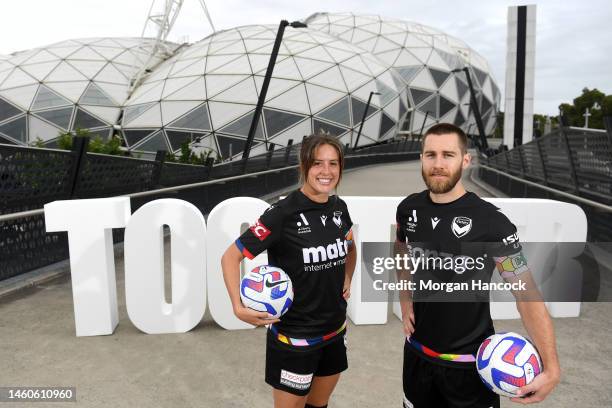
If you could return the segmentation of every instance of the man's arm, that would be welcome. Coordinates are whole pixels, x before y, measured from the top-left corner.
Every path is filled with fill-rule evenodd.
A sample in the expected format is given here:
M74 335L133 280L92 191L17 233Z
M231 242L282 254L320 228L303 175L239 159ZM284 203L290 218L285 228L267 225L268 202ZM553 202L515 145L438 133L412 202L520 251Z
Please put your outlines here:
M495 258L497 269L505 280L512 283L518 281L524 282L525 290L513 291L516 300L516 304L524 326L539 352L543 366L543 371L529 384L519 389L516 398L510 399L514 402L525 404L535 403L543 401L559 382L560 376L560 368L556 348L556 344L553 323L539 291L527 266L522 252L513 255Z

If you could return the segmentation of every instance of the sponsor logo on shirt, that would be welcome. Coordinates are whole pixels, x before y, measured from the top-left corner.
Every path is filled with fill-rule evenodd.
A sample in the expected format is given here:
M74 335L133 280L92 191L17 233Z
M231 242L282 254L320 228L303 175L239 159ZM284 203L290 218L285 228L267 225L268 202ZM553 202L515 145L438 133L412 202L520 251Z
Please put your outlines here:
M466 217L460 216L454 218L451 224L451 229L454 234L457 238L461 238L469 233L472 227L472 219Z
M280 383L289 387L300 390L305 390L309 388L311 384L312 380L313 374L298 374L282 369L281 368Z
M255 236L261 241L265 240L270 234L272 232L258 219L255 225L251 226L250 229Z
M518 235L519 234L515 233L511 235L510 235L502 240L505 245L508 245L518 243L519 240ZM513 247L517 247L516 245Z
M417 214L416 210L412 210L412 214L408 218L407 222L406 223L406 228L408 232L412 232L414 233L416 229L418 220L417 218Z
M435 230L435 229L438 224L440 220L440 218L436 217L432 217L431 220L432 225L432 229Z
M298 234L310 233L311 231L308 220L306 218L303 213L299 213L299 214L301 221L298 221L296 224L298 228Z
M303 248L303 260L304 264L323 262L336 259L340 257L345 257L348 251L348 244L346 240L341 240L337 237L336 241L325 246L323 245L315 247Z

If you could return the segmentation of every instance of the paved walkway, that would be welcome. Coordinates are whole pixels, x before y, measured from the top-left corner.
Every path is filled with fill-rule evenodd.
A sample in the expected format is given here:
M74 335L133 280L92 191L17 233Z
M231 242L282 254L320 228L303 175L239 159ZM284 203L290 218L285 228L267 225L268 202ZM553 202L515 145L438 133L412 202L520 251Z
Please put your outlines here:
M265 331L261 329L232 332L221 329L208 316L193 330L186 334L146 335L135 328L128 319L125 306L122 256L116 255L120 322L113 336L75 338L73 311L70 283L66 277L0 299L0 386L30 385L35 386L76 386L78 402L62 404L38 403L36 407L209 407L272 407L271 391L263 380ZM583 304L581 318L556 319L557 336L564 375L557 391L541 407L594 407L609 406L612 396L612 365L610 361L612 330L612 303L604 304ZM329 407L337 408L399 407L402 401L401 368L403 339L400 322L391 316L388 325L349 326L349 349L350 369L343 375ZM346 173L339 190L342 195L403 195L423 189L418 163L402 163L367 168ZM500 321L495 323L498 331L513 330L524 332L519 321ZM484 196L490 195L466 179L467 188ZM27 404L0 404L4 406L23 407ZM502 407L517 406L504 400Z

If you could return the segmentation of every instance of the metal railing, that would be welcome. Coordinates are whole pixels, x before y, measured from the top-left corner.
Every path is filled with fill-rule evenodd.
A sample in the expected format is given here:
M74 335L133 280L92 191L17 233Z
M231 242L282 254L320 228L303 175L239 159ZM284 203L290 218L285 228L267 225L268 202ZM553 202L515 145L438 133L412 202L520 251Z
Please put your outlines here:
M589 227L588 241L610 241L612 237L612 173L612 127L608 127L608 131L568 127L562 127L540 138L508 151L502 152L487 159L481 159L484 165L479 167L479 176L486 182L512 197L550 198L574 203L582 207L587 215Z
M130 196L133 212L147 202L160 198L176 198L189 201L206 214L217 204L225 199L237 196L259 197L296 185L298 181L297 169L299 146L294 145L281 149L271 148L266 154L215 166L198 166L87 153L77 142L72 151L68 151L0 145L0 281L68 258L67 233L46 233L42 208L46 203L59 200L116 196ZM420 151L420 142L400 141L352 150L346 149L345 169L350 169L367 165L417 159ZM123 230L114 230L115 243L123 240Z

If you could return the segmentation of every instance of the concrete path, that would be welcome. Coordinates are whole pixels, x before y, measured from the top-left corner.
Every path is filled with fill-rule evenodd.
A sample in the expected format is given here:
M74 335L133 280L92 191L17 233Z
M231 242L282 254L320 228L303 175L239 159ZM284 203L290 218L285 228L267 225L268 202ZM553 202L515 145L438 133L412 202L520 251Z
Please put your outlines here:
M265 330L261 329L229 332L220 328L208 316L193 330L185 334L146 335L134 327L127 316L125 306L122 254L116 253L120 323L113 335L84 338L75 337L70 280L64 277L0 299L0 386L76 386L78 403L36 403L35 407L210 407L272 407L271 389L263 382ZM612 363L609 358L612 353L612 304L583 304L581 318L556 319L557 338L563 371L562 383L541 407L598 407L611 406ZM401 371L403 338L400 321L391 315L387 325L349 326L349 370L343 375L329 406L335 408L400 407L402 398ZM403 163L371 167L346 173L339 191L343 195L403 195L424 189L418 163ZM500 321L495 323L497 331L512 330L525 333L519 321ZM466 179L467 188L484 196L491 195ZM5 403L1 407L23 407L32 405ZM516 406L504 399L502 407Z

